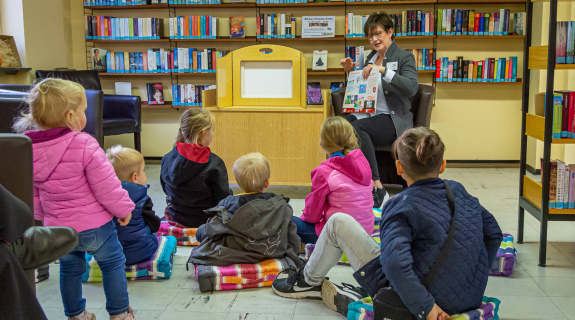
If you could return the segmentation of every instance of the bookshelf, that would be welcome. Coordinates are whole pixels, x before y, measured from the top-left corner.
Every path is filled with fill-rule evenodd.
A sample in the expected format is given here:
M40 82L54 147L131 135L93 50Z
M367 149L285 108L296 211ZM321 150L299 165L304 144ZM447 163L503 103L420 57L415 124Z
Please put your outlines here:
M132 17L151 14L142 11L155 10L153 15L160 15L164 18L190 14L190 10L194 9L194 14L213 14L220 19L226 19L220 14L214 14L212 9L228 9L229 16L234 16L236 9L241 10L237 14L253 19L250 9L254 8L253 14L255 18L261 13L272 11L290 12L290 8L294 8L294 15L300 19L304 15L335 15L337 19L345 18L346 13L356 11L360 14L383 9L391 12L408 9L419 9L436 12L441 4L449 6L457 4L472 8L478 5L492 5L525 4L527 0L394 0L366 2L361 1L351 2L342 1L282 4L230 3L193 5L185 4L173 4L126 6L85 6L85 14L90 15L106 14L112 16L111 10L123 11L121 16L126 17L126 10L133 11ZM316 81L321 79L323 88L330 81L345 81L345 72L338 66L334 68L333 61L345 57L345 47L361 45L369 49L368 39L364 37L347 37L343 34L337 34L332 38L287 38L258 38L254 35L243 38L232 38L219 36L215 39L169 39L164 27L164 38L158 39L120 40L86 40L87 50L87 61L89 61L89 49L100 44L114 46L115 51L122 51L121 44L132 43L130 50L135 47L163 47L170 50L180 47L195 46L197 42L199 47L214 47L219 50L232 49L254 44L279 44L298 48L308 55L315 49L327 49L332 63L328 71L314 71L308 68L308 75ZM401 48L431 48L437 51L439 42L453 43L451 39L471 39L494 44L504 39L515 41L525 40L525 36L516 35L498 36L472 36L436 35L418 36L396 36L395 40ZM125 81L131 77L145 81L153 81L154 77L160 77L157 82L164 81L166 91L170 84L178 84L189 79L206 79L212 83L215 79L214 74L206 73L171 73L103 73L99 75L106 81L113 81L120 78ZM457 84L474 85L504 85L509 86L522 85L524 81L498 83L492 82L436 82L435 77L436 70L417 70L422 82L436 85L440 83L442 87L451 87ZM297 32L301 30L300 20L298 20ZM159 107L156 105L150 105L145 108ZM169 78L171 83L162 79ZM307 12L304 8L309 8L311 12Z
M524 81L522 103L522 115L520 173L519 202L518 217L518 243L523 243L525 218L525 210L540 222L539 266L545 267L546 261L548 221L575 221L575 209L549 209L549 202L551 148L553 144L575 144L575 139L552 139L553 108L546 108L544 117L528 113L530 96L529 98L530 70L547 70L546 83L546 91L545 106L553 105L554 75L556 69L575 69L575 65L555 65L556 48L557 0L550 0L548 46L531 46L531 26L533 6L532 0L527 2L526 32L525 45L529 49L524 52L524 67ZM536 181L526 175L527 137L531 137L544 142L544 146L541 173L541 181Z

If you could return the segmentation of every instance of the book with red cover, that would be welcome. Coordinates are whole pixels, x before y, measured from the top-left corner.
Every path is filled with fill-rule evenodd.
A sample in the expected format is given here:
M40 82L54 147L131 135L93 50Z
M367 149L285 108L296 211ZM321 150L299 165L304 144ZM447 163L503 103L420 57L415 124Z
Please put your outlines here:
M489 58L489 65L488 78L490 81L494 79L494 74L495 58Z
M560 93L563 95L562 102L562 115L561 134L561 138L568 138L569 123L569 119L570 93L569 91L557 91L555 92Z
M229 18L230 24L230 38L243 38L245 37L244 28L244 17L242 16L234 16L236 17L231 17Z

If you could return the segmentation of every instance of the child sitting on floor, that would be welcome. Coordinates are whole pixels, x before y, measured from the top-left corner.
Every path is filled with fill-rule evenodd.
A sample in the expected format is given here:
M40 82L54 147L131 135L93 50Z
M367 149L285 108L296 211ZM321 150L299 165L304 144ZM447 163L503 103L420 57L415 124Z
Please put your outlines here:
M305 200L305 207L301 217L293 217L292 221L297 225L297 232L303 243L316 243L323 228L330 217L338 211L349 215L359 222L367 233L371 234L374 228L373 199L372 195L373 183L369 163L359 148L355 132L351 124L342 117L330 117L325 120L321 127L320 140L320 145L329 157L311 172L312 182L312 190Z
M249 264L261 262L268 259L288 257L297 267L300 263L298 256L300 245L300 239L296 233L296 227L291 220L293 213L292 208L288 203L289 199L282 196L263 192L269 186L270 170L269 161L259 153L251 153L238 158L233 166L233 173L238 184L245 193L237 195L231 195L219 202L217 206L207 211L217 214L205 224L199 227L195 238L202 243L191 253L190 263L217 266L223 266L242 263Z
M135 208L132 212L132 218L127 226L120 228L117 219L113 219L117 228L118 238L123 248L123 251L126 258L126 265L132 265L144 261L150 260L158 249L158 243L156 233L160 226L160 218L155 215L151 198L147 194L147 178L144 170L145 164L143 156L136 150L124 147L120 145L116 145L106 151L107 158L113 166L116 174L120 180L123 189L127 191L130 198L135 204Z
M214 135L215 119L210 111L199 108L187 108L181 116L180 126L173 149L161 159L161 184L166 196L167 207L165 213L166 219L174 226L182 228L196 228L207 222L209 216L203 211L212 207L230 194L227 171L223 160L213 153L209 147Z

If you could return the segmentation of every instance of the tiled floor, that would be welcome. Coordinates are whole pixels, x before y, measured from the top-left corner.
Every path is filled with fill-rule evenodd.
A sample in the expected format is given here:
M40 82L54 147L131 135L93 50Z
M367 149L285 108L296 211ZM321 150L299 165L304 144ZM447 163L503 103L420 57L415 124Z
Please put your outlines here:
M140 320L162 319L166 320L192 319L196 320L229 319L238 320L253 319L302 320L306 319L323 320L344 318L326 308L321 301L285 299L275 295L270 288L208 293L201 293L192 271L186 271L185 264L191 250L186 247L179 247L175 258L173 275L169 280L129 282L130 301ZM490 277L485 295L499 298L502 302L499 313L501 319L511 320L538 319L575 319L575 222L552 222L549 227L548 264L546 268L537 267L539 228L538 221L526 214L525 243L517 246L519 263L510 278ZM483 205L494 214L504 232L517 235L517 198L519 177L517 169L448 169L441 177L462 182L469 192L478 198ZM58 276L58 265L53 264L50 268L51 278L37 285L38 297L49 319L65 319L59 291ZM87 300L88 309L97 313L98 319L107 319L104 294L100 284L84 284L84 296ZM159 180L159 165L151 165L146 168L151 187L149 192L155 204L156 213L163 213L165 203ZM291 202L295 214L300 215L304 204L303 200L310 188L301 187L273 187L270 191L285 194L292 198ZM331 279L338 282L354 283L351 267L337 266L329 274Z

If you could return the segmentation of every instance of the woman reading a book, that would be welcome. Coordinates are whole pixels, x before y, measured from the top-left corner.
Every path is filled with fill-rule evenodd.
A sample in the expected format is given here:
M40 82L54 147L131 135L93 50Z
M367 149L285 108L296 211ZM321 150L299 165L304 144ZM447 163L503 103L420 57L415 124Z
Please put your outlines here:
M352 123L360 140L361 149L370 164L374 186L373 192L374 206L378 208L382 206L386 193L380 180L375 153L374 145L390 145L406 130L413 127L413 115L410 110L412 98L418 90L418 77L415 60L413 54L398 48L394 41L393 28L393 21L388 14L381 12L375 12L369 16L364 26L364 33L373 49L364 62L363 74L366 79L373 69L378 69L381 76L378 80L377 102L375 108L375 113L356 113L348 114L345 118ZM359 64L353 62L349 57L341 60L341 64L345 70L349 72L353 71Z

